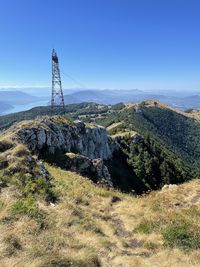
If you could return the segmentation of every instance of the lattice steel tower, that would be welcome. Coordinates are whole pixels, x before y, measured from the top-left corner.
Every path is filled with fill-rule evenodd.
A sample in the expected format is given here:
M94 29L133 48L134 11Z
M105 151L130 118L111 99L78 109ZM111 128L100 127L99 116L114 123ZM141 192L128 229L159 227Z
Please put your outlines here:
M59 106L63 109L65 110L64 98L63 93L61 80L59 64L58 57L56 52L53 48L52 55L52 91L51 108L52 112L55 106Z

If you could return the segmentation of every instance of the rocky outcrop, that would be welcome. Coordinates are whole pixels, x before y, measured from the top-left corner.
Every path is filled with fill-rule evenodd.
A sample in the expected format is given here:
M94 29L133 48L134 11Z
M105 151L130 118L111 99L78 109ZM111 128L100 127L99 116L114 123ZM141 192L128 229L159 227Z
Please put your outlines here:
M168 190L174 189L178 187L176 184L167 184L163 186L162 189L163 190L170 189Z
M28 124L29 125L24 124L23 127L17 128L16 131L17 136L33 151L40 151L44 149L48 150L50 153L54 153L56 149L61 150L65 152L69 152L78 153L92 159L100 158L106 160L112 157L113 150L117 147L112 140L108 137L107 132L105 128L100 126L92 126L86 127L84 123L80 122L73 123L73 125L63 118L62 119L54 117L52 118L48 118L40 119L32 125Z
M33 121L26 121L20 124L17 124L12 127L14 134L12 138L27 145L30 150L37 153L39 155L43 155L43 153L50 155L50 158L57 157L57 153L62 153L62 159L65 158L64 163L62 161L62 167L75 171L90 178L95 182L112 186L111 178L108 170L103 161L111 158L114 151L119 146L109 137L105 128L100 126L87 126L78 120L73 123L62 117L44 117ZM59 159L56 163L59 164ZM41 171L43 171L42 167Z
M110 174L107 168L104 164L102 159L89 159L88 157L71 153L67 153L66 156L67 157L66 164L67 164L67 168L73 171L75 171L84 176L92 177L92 180L97 183L98 183L112 187L113 185Z

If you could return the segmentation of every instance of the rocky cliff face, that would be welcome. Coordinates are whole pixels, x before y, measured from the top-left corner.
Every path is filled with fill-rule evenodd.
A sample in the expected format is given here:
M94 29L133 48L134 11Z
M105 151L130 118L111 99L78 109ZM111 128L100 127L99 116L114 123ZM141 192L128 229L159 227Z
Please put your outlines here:
M62 150L64 152L69 152L78 153L92 159L100 158L106 160L112 157L112 154L116 146L112 140L108 137L106 129L100 126L94 126L86 127L84 123L78 121L72 124L63 118L44 118L34 122L31 126L30 122L22 124L19 128L15 126L15 131L19 139L26 143L32 151L39 151L43 149L47 149L50 153L54 153L56 149Z
M112 158L113 153L117 148L117 144L109 137L105 128L100 126L87 126L83 123L79 121L73 123L62 117L44 117L33 121L25 121L19 124L14 125L11 129L13 133L12 139L26 145L34 153L41 155L45 152L46 155L54 161L58 152L62 154L62 167L72 170L89 177L94 181L98 183L104 183L112 187L112 181L107 167L104 165L103 160L107 160ZM68 155L72 152L74 156L71 159ZM59 165L59 158L57 161Z

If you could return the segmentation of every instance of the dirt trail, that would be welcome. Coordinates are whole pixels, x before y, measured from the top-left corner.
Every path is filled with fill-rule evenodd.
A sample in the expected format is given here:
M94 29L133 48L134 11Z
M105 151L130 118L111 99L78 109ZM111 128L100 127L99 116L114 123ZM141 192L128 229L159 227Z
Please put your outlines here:
M194 195L193 197L190 201L191 204L197 204L200 200L200 191L199 189L196 193L195 197Z
M117 205L120 200L117 201L113 203L111 199L111 201L106 209L106 213L109 215L110 219L109 227L113 230L115 230L111 232L115 235L110 236L110 240L112 241L111 245L110 250L103 250L100 252L106 261L106 267L109 266L109 267L113 266L118 267L131 267L121 263L117 265L113 263L116 258L121 257L119 258L128 257L150 257L152 253L153 252L150 252L144 248L144 241L136 239L133 232L127 230L122 219L120 217L116 210Z

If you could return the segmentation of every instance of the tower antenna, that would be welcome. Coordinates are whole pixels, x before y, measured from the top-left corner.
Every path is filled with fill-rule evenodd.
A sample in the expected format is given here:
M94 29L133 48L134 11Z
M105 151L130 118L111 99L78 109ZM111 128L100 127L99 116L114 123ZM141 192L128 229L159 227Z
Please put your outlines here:
M59 106L65 111L64 97L63 94L61 79L60 72L58 57L56 52L55 49L53 49L52 54L52 95L51 104L51 108L52 114L55 106Z

